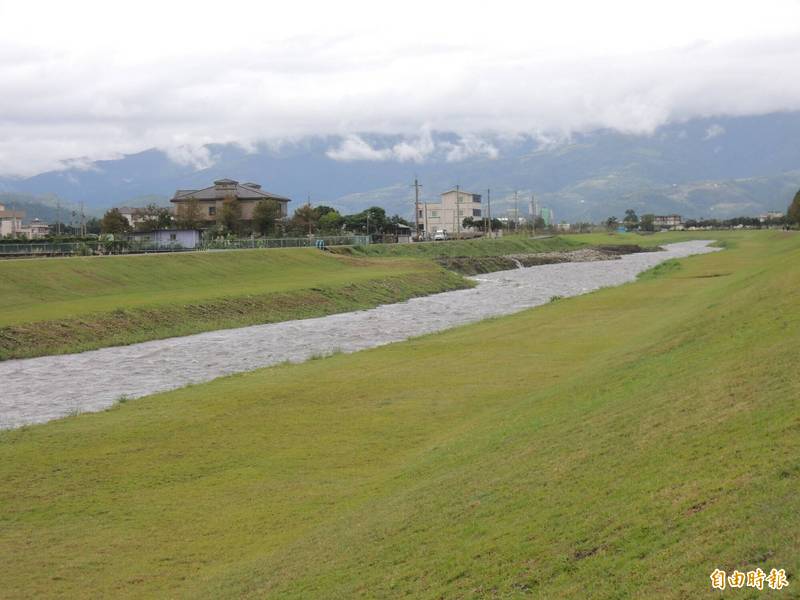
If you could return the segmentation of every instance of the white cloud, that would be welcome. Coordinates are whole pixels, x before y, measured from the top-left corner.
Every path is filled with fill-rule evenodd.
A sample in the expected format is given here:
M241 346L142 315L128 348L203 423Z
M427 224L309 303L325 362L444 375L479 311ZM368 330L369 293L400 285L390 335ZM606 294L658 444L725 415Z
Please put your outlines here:
M387 160L391 155L391 150L379 150L375 149L367 142L358 135L348 135L340 144L338 147L328 150L326 154L330 159L341 161L378 161Z
M165 147L165 152L172 161L180 165L189 166L196 170L200 170L208 168L214 165L217 159L206 146L186 144L184 145Z
M341 141L337 147L329 149L326 154L329 158L339 161L375 161L396 160L402 162L423 162L435 149L435 145L429 130L424 129L419 136L399 142L389 147L379 149L375 148L360 136L355 134L348 135Z
M800 3L795 0L722 0L657 2L565 0L558 3L527 3L499 0L489 10L477 0L411 1L395 9L364 0L255 5L243 0L228 0L225 14L231 25L220 44L219 6L209 0L168 2L76 0L69 3L0 1L0 174L27 174L63 166L63 160L80 155L92 160L159 146L176 160L201 168L214 160L197 149L210 142L235 142L247 148L266 142L277 148L282 140L311 135L342 135L345 143L330 152L338 160L394 160L420 162L442 150L454 161L468 155L492 156L491 136L531 135L544 140L567 141L572 133L601 128L648 134L664 123L697 117L730 116L800 109L800 79L791 76L800 62ZM426 130L453 132L463 138L451 148L435 148ZM367 133L402 134L404 141L384 148L372 148Z
M476 156L484 156L491 159L496 159L499 155L498 149L490 143L474 135L466 135L461 137L457 143L447 143L443 144L447 150L446 159L449 162L458 162Z
M725 134L726 131L724 127L718 124L713 124L707 128L703 140L710 140Z

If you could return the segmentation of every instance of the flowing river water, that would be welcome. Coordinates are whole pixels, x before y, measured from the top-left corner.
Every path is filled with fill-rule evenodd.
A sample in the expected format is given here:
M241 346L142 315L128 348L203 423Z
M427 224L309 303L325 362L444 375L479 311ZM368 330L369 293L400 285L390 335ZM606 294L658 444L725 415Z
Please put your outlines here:
M640 273L666 260L714 251L707 241L691 241L666 245L663 251L625 255L616 260L551 264L475 276L478 285L471 289L447 292L371 309L316 318L216 331L79 353L0 362L0 429L47 421L71 414L103 410L114 404L120 397L135 398L287 361L302 362L312 357L338 351L354 352L545 304L554 296L568 297L632 281Z

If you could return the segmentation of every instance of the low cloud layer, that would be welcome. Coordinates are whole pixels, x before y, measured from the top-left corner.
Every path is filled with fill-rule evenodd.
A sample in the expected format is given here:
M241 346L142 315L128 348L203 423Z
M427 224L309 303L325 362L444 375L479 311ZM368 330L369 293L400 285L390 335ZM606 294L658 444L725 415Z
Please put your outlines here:
M328 152L330 159L421 162L435 155L454 162L474 156L497 157L492 137L527 135L545 141L601 127L646 135L665 123L697 117L753 114L800 109L800 80L794 75L800 60L800 3L795 0L753 3L719 2L673 2L642 7L636 2L586 3L567 1L554 8L521 9L517 3L481 3L405 4L394 13L361 1L258 9L232 0L222 16L213 4L140 2L55 4L0 2L0 175L27 175L64 165L67 159L88 161L159 146L177 162L202 169L214 162L204 144L231 142L247 145L318 135L343 136ZM402 134L404 140L387 147L371 146L366 133ZM429 131L454 131L459 141L434 143ZM708 139L725 134L709 128Z

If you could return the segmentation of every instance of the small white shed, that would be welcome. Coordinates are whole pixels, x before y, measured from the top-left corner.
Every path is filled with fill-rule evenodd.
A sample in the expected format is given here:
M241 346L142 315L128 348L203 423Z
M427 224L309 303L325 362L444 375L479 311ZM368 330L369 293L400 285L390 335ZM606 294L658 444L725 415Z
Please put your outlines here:
M136 241L141 243L159 248L186 248L191 249L196 248L200 245L201 237L200 231L192 229L165 229L147 232L135 232L131 237Z

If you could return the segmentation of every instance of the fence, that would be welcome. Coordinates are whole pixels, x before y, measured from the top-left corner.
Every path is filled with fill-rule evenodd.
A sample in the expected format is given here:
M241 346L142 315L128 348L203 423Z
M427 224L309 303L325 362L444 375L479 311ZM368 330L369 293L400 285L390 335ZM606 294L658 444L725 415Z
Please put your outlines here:
M201 250L211 250L269 248L323 247L339 245L365 245L370 243L369 236L331 236L312 238L259 238L223 239L203 241L198 248L188 248L175 243L163 244L125 240L86 242L53 242L14 244L0 244L0 257L77 256L174 252Z
M210 240L202 242L201 249L239 249L262 248L283 248L352 245L365 245L370 243L369 236L363 235L354 235L352 236L329 236L306 238L250 238Z

